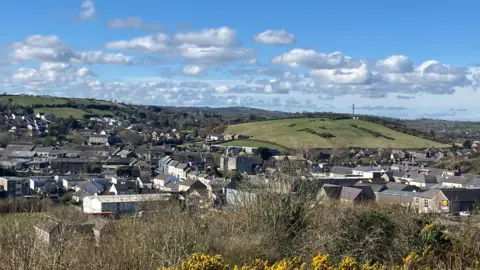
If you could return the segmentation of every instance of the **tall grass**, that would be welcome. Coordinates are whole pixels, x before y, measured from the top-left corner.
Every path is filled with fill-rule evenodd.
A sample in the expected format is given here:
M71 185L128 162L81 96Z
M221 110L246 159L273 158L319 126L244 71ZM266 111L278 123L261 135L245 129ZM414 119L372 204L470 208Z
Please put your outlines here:
M434 221L434 217L420 216L401 207L376 205L351 206L334 202L317 201L315 197L303 192L292 193L267 190L260 193L256 202L223 211L194 210L184 211L177 203L163 203L155 206L155 211L141 217L128 217L110 221L102 234L99 245L89 236L74 233L72 229L65 225L57 234L59 242L46 247L36 238L33 226L45 222L45 215L30 213L0 215L0 255L2 259L0 269L156 269L162 266L177 265L182 260L194 253L221 254L228 265L240 265L248 263L257 258L272 262L297 256L308 262L319 252L330 255L329 259L338 263L346 256L356 258L358 262L376 261L390 265L399 264L410 253L419 249L426 240L418 236L425 224ZM467 223L457 227L448 227L443 230L449 240L449 247L441 246L446 250L430 262L435 269L466 269L473 266L480 258L480 229L474 224ZM69 209L55 208L48 213L59 219L76 223L86 220L80 213Z

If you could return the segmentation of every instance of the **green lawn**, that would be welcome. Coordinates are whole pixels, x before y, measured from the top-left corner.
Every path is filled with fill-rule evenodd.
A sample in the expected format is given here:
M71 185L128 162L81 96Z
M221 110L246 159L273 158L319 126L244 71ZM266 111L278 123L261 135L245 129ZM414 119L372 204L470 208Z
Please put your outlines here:
M251 147L262 147L275 148L282 152L283 152L287 150L284 146L273 143L260 141L247 139L241 139L243 140L238 140L230 141L223 143L221 143L221 145L228 146L232 146Z
M36 113L40 113L53 114L59 117L67 118L71 116L77 119L81 119L86 113L86 112L79 109L71 108L50 108L44 107L46 108L38 108L34 109L35 114Z
M224 134L235 133L250 136L250 140L255 140L274 143L292 149L327 148L352 147L375 148L410 148L443 147L445 145L398 132L378 124L360 120L335 120L331 121L327 119L313 118L299 118L297 119L288 119L256 122L232 125L227 128ZM332 134L336 137L328 138L323 138L315 134L308 133L305 129L321 134ZM361 128L380 133L383 136L377 137ZM385 138L390 136L393 140Z
M10 96L6 95L8 96L0 96L0 100L4 100L6 101L10 99L12 99L13 103L23 106L30 106L38 104L51 105L61 104L65 104L69 101L68 100L64 98L48 97L18 96Z

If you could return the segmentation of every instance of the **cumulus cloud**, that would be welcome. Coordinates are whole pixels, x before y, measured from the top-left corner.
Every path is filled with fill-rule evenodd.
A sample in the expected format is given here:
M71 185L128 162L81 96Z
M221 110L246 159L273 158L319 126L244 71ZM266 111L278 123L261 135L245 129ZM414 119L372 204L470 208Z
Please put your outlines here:
M260 43L272 45L289 45L294 43L295 41L295 37L293 34L289 33L283 29L277 30L276 30L269 29L265 31L254 36L254 40L258 43Z
M106 53L102 51L90 51L86 52L78 53L77 57L80 62L87 64L94 64L115 65L129 65L132 61L132 57L126 56L120 53Z
M215 89L216 92L219 93L228 93L230 90L229 86L224 85L222 86L217 86Z
M350 57L346 57L340 52L335 52L327 54L317 52L311 49L293 49L280 55L273 56L270 63L278 64L295 68L300 68L300 67L316 69L329 69L347 67L351 66L355 64Z
M81 21L90 20L94 18L96 14L96 8L94 2L89 0L85 0L81 5L81 10L79 16L79 20Z
M204 75L206 68L205 66L193 65L184 65L182 69L183 74L189 76L195 76Z
M27 36L23 41L13 43L13 50L10 54L10 58L15 62L24 61L35 60L43 62L56 63L63 63L78 62L88 64L123 65L131 63L132 58L119 53L115 54L110 53L106 53L102 51L74 52L60 40L57 36L53 35L44 36L40 35Z
M165 52L169 49L168 40L169 42L169 38L166 34L160 33L156 33L158 34L134 38L129 40L124 40L108 42L105 46L107 49L118 50L123 50L136 51L148 53Z
M143 22L142 18L138 17L129 17L127 18L122 18L124 19L119 18L110 20L106 23L106 27L108 28L117 29L138 29L150 31L161 31L165 30L165 26L161 24L147 24Z
M324 69L319 69L311 70L309 73L310 76L318 80L324 81L328 83L337 84L365 84L369 82L372 76L372 75L366 64L362 64L359 68L354 68Z
M402 73L411 72L413 69L413 64L409 59L407 56L401 55L395 55L388 57L378 61L376 64L376 68L381 71L389 73Z
M179 55L185 58L185 59L205 63L225 62L238 60L252 57L254 55L254 51L249 49L240 48L218 47L202 47L197 45L191 44L181 44L178 48Z
M224 26L219 28L213 29L204 29L200 31L194 31L190 32L178 33L174 37L176 41L183 43L191 44L199 46L212 47L210 46L229 47L236 46L239 42L236 37L236 31L233 29Z

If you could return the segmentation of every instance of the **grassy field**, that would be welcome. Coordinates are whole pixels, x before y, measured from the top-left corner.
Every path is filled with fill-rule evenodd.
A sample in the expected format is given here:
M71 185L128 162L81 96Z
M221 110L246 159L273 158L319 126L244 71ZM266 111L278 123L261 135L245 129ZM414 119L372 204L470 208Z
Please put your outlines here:
M67 118L71 116L78 119L83 118L83 116L87 113L84 111L79 109L71 108L38 108L34 109L35 114L36 113L40 113L53 114L57 116L58 117L62 117Z
M74 102L77 104L82 104L89 105L87 104L109 105L113 105L113 103L108 101L90 99L70 98L55 97L35 96L26 96L8 95L0 96L0 100L7 100L11 99L14 103L23 106L30 106L40 104L47 105L51 105L66 104L70 101ZM118 106L118 104L114 104Z
M442 147L446 145L401 133L377 124L360 120L337 120L331 121L327 119L313 118L300 118L298 119L288 119L256 122L232 125L227 128L224 134L234 133L252 136L250 142L255 140L269 142L293 149L354 147L373 148L411 148ZM328 138L324 138L325 135L333 135L334 137Z
M247 139L242 139L244 140L236 140L223 143L221 143L221 145L228 146L233 146L252 147L262 147L275 148L279 150L280 151L285 151L287 150L284 146L273 143L260 141Z

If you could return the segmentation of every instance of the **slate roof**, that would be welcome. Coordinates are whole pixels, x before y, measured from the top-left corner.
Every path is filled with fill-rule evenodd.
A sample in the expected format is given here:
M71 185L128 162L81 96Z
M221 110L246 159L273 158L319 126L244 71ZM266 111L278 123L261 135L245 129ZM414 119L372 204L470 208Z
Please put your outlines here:
M53 151L53 147L38 147L40 146L34 148L35 153L36 152L46 153L45 152L49 153Z
M180 182L179 184L183 186L189 186L189 187L194 184L194 183L198 181L199 180L187 179L185 180Z
M413 181L416 182L424 183L429 184L437 184L437 176L432 174L430 175L425 175L421 174L416 177L415 177Z
M188 163L179 163L176 167L176 168L184 170L188 167Z
M450 188L446 189L444 188L439 190L447 197L449 201L456 202L480 202L480 189L470 189L454 188Z
M368 186L371 187L372 191L375 192L380 192L388 188L386 186L385 184L374 184L362 183L358 183L353 186L357 188Z
M338 199L340 197L342 190L342 186L328 184L324 184L322 187L327 197L332 198Z
M333 166L330 171L331 173L343 175L347 175L352 174L352 168L339 166Z
M344 199L353 201L361 194L363 190L359 188L346 187L342 187L342 189L340 195L340 199Z

